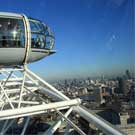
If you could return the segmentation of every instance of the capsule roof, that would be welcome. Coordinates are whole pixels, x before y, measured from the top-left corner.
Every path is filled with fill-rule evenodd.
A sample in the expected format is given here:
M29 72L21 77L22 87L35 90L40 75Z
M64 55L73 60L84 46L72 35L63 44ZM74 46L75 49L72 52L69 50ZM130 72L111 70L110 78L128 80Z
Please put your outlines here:
M0 12L0 16L9 16L18 17L22 17L22 14L15 13L7 12Z

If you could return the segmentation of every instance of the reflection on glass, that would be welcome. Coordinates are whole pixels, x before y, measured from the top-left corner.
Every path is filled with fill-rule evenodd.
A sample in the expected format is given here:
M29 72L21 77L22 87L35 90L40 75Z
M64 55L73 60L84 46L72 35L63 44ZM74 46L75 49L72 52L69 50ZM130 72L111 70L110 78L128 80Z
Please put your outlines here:
M0 47L24 47L25 43L25 36L24 27L23 20L19 19L7 18L0 18Z
M14 30L12 33L13 35L14 41L17 35L17 31Z
M51 32L50 31L50 30L46 25L39 21L38 20L30 19L29 22L30 20L31 34L31 44L32 48L46 49L50 49L49 50L53 48L54 42L54 37L53 37Z

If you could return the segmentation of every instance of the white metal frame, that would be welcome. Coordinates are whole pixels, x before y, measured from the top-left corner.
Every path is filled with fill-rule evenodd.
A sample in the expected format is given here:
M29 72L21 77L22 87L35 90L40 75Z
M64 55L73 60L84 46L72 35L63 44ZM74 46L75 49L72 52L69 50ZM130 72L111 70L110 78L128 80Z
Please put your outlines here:
M28 117L21 134L22 135L25 133L27 127L29 122L32 115L44 113L48 113L48 111L54 111L58 113L61 118L58 119L48 130L43 133L45 135L50 135L54 133L61 125L62 121L66 121L69 126L70 124L70 128L67 131L72 127L75 130L82 135L85 135L85 133L67 117L72 113L70 112L75 112L77 113L89 122L92 123L105 133L115 135L123 135L123 133L110 124L99 117L92 112L81 106L80 107L81 100L79 99L70 99L51 85L47 82L28 69L26 65L25 64L25 69L24 67L20 67L11 69L0 69L1 77L2 75L4 79L1 80L0 87L0 110L1 108L0 115L0 120L5 120L5 123L2 128L1 133L2 134L6 133L7 129L9 129L12 125L12 120L15 120L16 118L23 117ZM68 111L64 114L60 111L66 109ZM41 95L45 94L46 97L43 97L37 94L38 91ZM53 101L52 103L50 99L54 100ZM48 97L49 99L46 98Z

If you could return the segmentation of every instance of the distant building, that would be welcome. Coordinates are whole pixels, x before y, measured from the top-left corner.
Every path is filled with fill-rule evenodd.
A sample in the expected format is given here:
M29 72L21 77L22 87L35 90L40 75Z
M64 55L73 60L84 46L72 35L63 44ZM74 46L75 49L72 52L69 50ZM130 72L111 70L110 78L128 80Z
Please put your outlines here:
M118 78L118 86L117 93L125 94L126 95L129 91L129 89L127 87L127 80L123 78L119 77L121 78Z
M101 104L103 102L102 91L100 88L98 88L94 90L94 93L96 102L100 103Z
M131 74L129 70L126 70L125 74L126 74L127 79L131 79Z
M112 89L109 89L109 88L105 86L102 86L96 89L95 90L95 98L96 102L99 102L101 104L105 103L105 101L106 97L110 97L111 92L112 94Z

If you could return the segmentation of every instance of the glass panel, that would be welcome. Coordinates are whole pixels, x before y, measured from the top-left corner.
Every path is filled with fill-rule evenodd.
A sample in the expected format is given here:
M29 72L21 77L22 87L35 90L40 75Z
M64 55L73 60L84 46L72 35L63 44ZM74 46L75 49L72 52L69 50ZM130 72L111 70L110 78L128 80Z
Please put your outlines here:
M40 21L31 20L30 22L31 32L42 33L44 34L44 28L42 24L43 23L38 22Z
M49 50L53 48L54 40L54 39L51 32L50 31L50 30L46 25L39 21L38 20L30 19L30 23L31 31L32 34L31 35L32 39L31 37L31 44L32 48L46 49L50 49Z
M42 34L36 34L32 33L32 39L31 44L32 48L41 48L41 49L45 48L45 36Z
M7 18L0 18L0 47L24 47L25 45L25 32L24 27L23 20L19 19Z
M46 49L48 49L53 48L54 44L54 38L51 36L46 36Z

